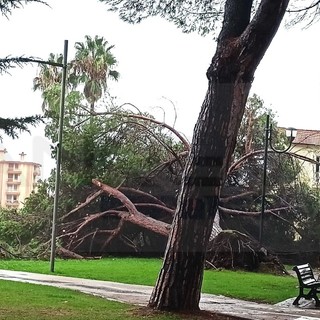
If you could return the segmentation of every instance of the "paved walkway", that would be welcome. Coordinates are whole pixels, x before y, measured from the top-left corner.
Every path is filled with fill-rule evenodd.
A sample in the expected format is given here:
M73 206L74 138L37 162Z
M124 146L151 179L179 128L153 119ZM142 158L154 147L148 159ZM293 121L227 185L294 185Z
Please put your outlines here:
M68 277L22 272L4 270L0 270L0 279L47 285L76 290L114 300L137 305L146 306L151 293L152 287L139 285L131 285L105 281L92 280ZM300 307L296 307L292 306L292 298L278 305L273 305L261 304L234 299L208 294L203 294L201 299L200 306L202 310L212 311L228 315L232 315L254 320L311 320L320 319L320 309L315 309L312 302L303 303Z

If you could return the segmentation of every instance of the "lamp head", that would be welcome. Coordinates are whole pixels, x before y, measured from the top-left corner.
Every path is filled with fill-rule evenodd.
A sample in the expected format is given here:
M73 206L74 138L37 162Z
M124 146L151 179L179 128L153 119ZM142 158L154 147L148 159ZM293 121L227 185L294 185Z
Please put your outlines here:
M286 128L286 135L290 142L291 143L294 139L295 138L297 133L297 129L290 127L288 128Z

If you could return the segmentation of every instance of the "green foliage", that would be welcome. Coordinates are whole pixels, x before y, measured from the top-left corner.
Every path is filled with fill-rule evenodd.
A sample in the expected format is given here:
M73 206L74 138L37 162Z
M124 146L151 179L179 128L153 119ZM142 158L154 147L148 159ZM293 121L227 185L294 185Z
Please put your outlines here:
M85 37L85 42L76 42L75 46L76 52L75 59L70 62L70 78L72 81L75 88L83 84L83 92L86 99L92 106L100 99L107 88L107 77L111 78L118 81L119 73L113 69L116 64L117 66L117 61L111 51L114 47L113 45L108 46L108 42L102 37L97 36L93 39L87 35Z
M43 246L49 239L51 227L50 224L52 213L52 198L49 194L48 184L45 182L39 186L38 192L34 192L30 197L26 199L24 208L19 210L0 209L0 244L6 251L3 253L7 256L13 255L23 257L35 257L43 253Z
M25 4L33 2L39 3L46 4L46 2L39 0L1 0L0 3L0 10L1 14L7 17L8 17L9 14L12 14L12 10L23 7L23 4Z
M160 1L144 0L98 0L104 3L109 11L118 12L120 18L125 21L131 23L139 23L143 20L150 17L159 16L173 23L184 32L197 32L202 35L206 35L210 33L215 33L219 26L224 12L224 8L226 1L214 0L177 1L165 0ZM295 1L290 1L288 25L294 25L303 21L308 27L318 21L320 16L320 2L313 0ZM252 0L252 16L256 12L258 5L263 1Z
M137 186L152 169L181 151L183 147L181 143L177 143L173 136L167 133L163 127L153 122L153 117L146 113L136 113L117 106L115 99L106 94L106 78L113 76L117 78L117 72L111 68L117 62L110 52L113 46L107 46L107 41L100 37L91 38L87 36L85 43L76 43L76 54L69 66L70 71L67 80L67 91L65 99L65 107L62 152L62 163L58 215L62 216L68 212L85 199L93 191L92 179L97 178L112 186L124 185ZM59 104L61 89L61 70L55 66L41 65L39 74L34 80L34 90L41 90L44 101L43 108L46 119L45 135L52 141L52 156L56 157L56 145L58 141L59 115ZM54 170L48 181L41 186L40 192L31 195L25 206L24 211L35 214L44 224L47 220L47 214L52 212L52 197L47 196L53 191L55 175ZM45 243L49 237L34 228L34 238L41 238ZM50 54L49 61L57 63L61 62L61 55ZM86 84L93 82L100 88L95 91L86 90ZM98 210L99 205L97 198L96 208L91 210ZM96 111L97 105L101 111Z
M300 192L296 192L295 196L296 204L296 209L295 213L296 217L296 226L299 228L300 234L298 237L297 248L302 251L307 251L320 252L320 236L319 238L320 230L320 196L318 188L313 188L303 182L298 185Z
M117 65L117 61L111 51L114 47L113 45L109 46L107 41L102 37L96 36L93 38L86 34L84 42L76 42L75 47L76 51L75 56L67 65L67 85L71 92L76 91L83 94L82 98L84 97L90 105L91 111L94 111L95 104L105 93L107 89L107 78L118 80L120 74L113 68ZM63 63L63 58L62 54L56 54L50 53L48 61L57 65L40 64L40 70L38 76L34 78L33 88L42 92L42 96L44 100L43 105L43 110L49 113L53 106L57 106L57 100L61 97L57 94L60 86L61 88L62 70L59 66Z
M29 63L33 63L38 61L40 60L36 60L32 57L22 57L24 56L18 57L12 57L8 56L4 58L0 58L0 75L9 71L6 70L13 68L14 68L17 66L21 67L25 64Z
M316 251L320 250L319 233L319 195L318 190L303 182L301 175L302 165L299 161L286 154L277 154L270 152L268 156L268 165L266 185L266 211L263 230L264 238L264 244L270 248L278 252L283 252ZM261 196L263 164L262 160L263 155L250 157L235 173L229 177L228 184L224 190L224 196L232 194L243 194L243 198L242 196L227 204L228 208L242 211L257 212L256 216L249 217L239 216L231 216L223 215L223 223L226 228L235 229L250 234L258 239L259 225L259 213L261 209Z
M198 32L203 35L207 34L215 30L222 17L224 2L217 0L211 1L207 0L185 1L171 1L167 0L158 2L148 0L146 1L140 0L136 1L120 0L99 0L107 5L108 10L118 12L121 19L130 23L138 23L151 16L160 16L173 23L185 32Z
M22 132L28 132L30 133L28 126L29 125L35 126L41 122L43 122L43 118L39 115L38 115L33 116L16 118L0 118L0 130L3 130L5 134L14 139L18 138L18 134ZM0 134L0 141L1 139L2 138Z
M319 238L317 234L318 230L316 222L319 213L317 196L310 187L300 181L301 163L287 154L279 154L272 151L269 146L266 187L266 211L263 230L264 236L264 244L277 251L297 251L299 246L297 241L297 236L300 232L301 244L314 243L313 249L318 249L319 245L315 245ZM265 107L262 99L256 95L249 98L239 132L235 155L236 161L251 153L250 157L246 158L228 177L226 185L223 190L223 197L227 197L237 195L234 200L227 203L225 207L244 212L257 212L256 216L249 217L238 215L223 215L222 224L226 229L235 229L258 238L259 226L259 213L261 209L262 180L264 153L266 113L270 113L270 122L272 126L272 145L280 150L284 150L288 143L282 128L278 129L274 114L269 109ZM310 230L311 238L306 236L306 230Z
M24 132L29 132L28 125L34 126L40 123L43 119L38 115L33 116L12 118L0 118L0 130L4 131L4 133L12 138L17 138L19 133ZM26 57L22 56L18 57L12 57L8 56L0 59L0 75L5 72L7 72L7 70L16 66L22 66L27 63L31 63L39 61L34 59L33 57ZM35 2L39 3L46 4L44 1L38 0L27 0L23 1L19 0L7 0L3 1L0 1L0 13L7 17L11 14L13 9L21 8L24 4ZM0 134L0 140L3 138Z
M42 108L46 116L46 112L50 112L51 108L58 109L60 102L60 98L62 75L62 70L60 66L63 62L63 55L50 53L47 61L52 64L39 64L40 70L38 76L35 77L33 81L33 87L34 91L38 90L42 92L43 101ZM48 106L50 103L50 109Z
M0 118L0 128L5 134L14 139L18 137L19 133L24 132L30 132L28 125L35 126L44 120L42 118L40 115L35 115L33 116L24 117L8 118ZM10 68L12 68L18 65L20 67L27 63L33 63L38 61L31 57L7 57L0 60L0 75L5 72ZM0 5L0 11L3 12L7 7L9 12L11 12L11 7L16 8L21 4L21 1L9 1ZM0 140L3 138L0 134ZM41 2L40 0L36 2Z
M262 98L255 94L248 98L245 110L240 127L237 138L237 143L235 151L235 157L238 158L255 150L262 150L264 147L265 132L266 116L268 113L270 116L270 123L276 128L275 115L271 109L266 107ZM276 133L277 137L274 137L274 140L279 141L279 135L280 134Z
M1 253L5 255L10 257L10 255L18 256L33 256L32 252L35 244L32 240L33 233L37 226L37 220L32 216L25 216L20 212L18 211L1 209L0 214L0 244L2 248Z
M83 200L84 195L80 190L85 191L91 184L92 178L97 178L112 186L116 186L125 182L126 184L145 175L161 162L169 158L169 152L163 147L162 143L174 149L179 150L180 146L169 136L161 132L157 127L150 125L146 125L143 121L135 120L128 120L125 113L120 116L111 112L111 115L97 115L93 117L86 115L87 119L81 125L67 126L64 132L62 180L62 187L64 191L62 197L68 197L69 201L73 198L73 202L69 202L70 207L74 205L79 201ZM54 141L56 134L56 128L53 124L50 138ZM72 123L73 121L67 114L66 122ZM47 126L47 132L49 132L49 126Z
M62 157L63 161L62 176L63 197L69 198L68 202L71 206L78 202L83 195L79 190L86 186L91 186L91 178L98 178L114 186L119 184L126 180L131 180L140 177L150 170L161 161L167 159L169 152L181 150L181 145L177 144L172 137L151 122L131 117L135 115L130 111L119 108L111 97L103 102L103 113L95 112L96 103L104 98L107 90L107 77L118 79L118 73L113 69L117 62L111 52L112 48L104 38L96 36L92 38L86 35L84 42L77 42L75 46L76 50L75 57L69 64L68 89L65 101L64 134ZM59 114L59 106L61 71L54 66L40 66L40 72L34 80L34 90L41 90L44 101L44 109L47 119L45 131L47 137L55 144L58 138ZM49 60L58 63L61 59L61 55L50 54ZM139 114L144 116L152 119L152 115L144 114ZM52 148L54 157L56 150Z

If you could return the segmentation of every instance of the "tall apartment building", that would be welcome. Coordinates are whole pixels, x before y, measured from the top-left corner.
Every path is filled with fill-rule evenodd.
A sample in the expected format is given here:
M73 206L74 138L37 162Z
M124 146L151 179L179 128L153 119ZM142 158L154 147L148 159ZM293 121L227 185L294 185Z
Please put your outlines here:
M37 184L37 180L40 175L40 169L41 165L37 163L24 161L26 155L22 152L20 155L20 161L9 161L5 160L5 156L6 150L2 149L0 152L0 206L8 208L21 208L25 200L31 193L35 189Z

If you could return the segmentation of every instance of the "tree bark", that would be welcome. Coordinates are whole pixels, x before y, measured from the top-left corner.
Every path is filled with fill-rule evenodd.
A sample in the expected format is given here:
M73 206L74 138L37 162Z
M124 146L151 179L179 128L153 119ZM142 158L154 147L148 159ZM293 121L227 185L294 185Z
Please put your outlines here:
M161 310L199 310L199 304L205 259L205 254L218 204L221 187L224 183L234 148L238 131L255 71L277 30L285 12L289 0L262 0L256 13L251 21L252 0L226 0L223 26L218 39L217 49L207 73L208 81L208 88L195 129L191 148L182 179L182 184L171 232L169 237L163 264L157 282L150 299L149 306Z

